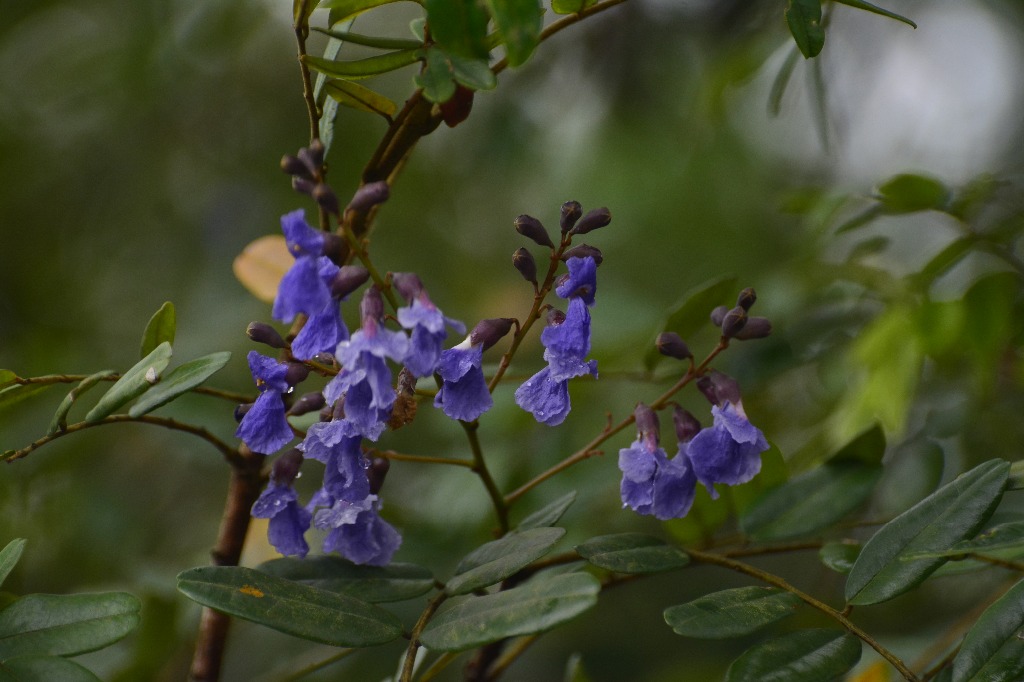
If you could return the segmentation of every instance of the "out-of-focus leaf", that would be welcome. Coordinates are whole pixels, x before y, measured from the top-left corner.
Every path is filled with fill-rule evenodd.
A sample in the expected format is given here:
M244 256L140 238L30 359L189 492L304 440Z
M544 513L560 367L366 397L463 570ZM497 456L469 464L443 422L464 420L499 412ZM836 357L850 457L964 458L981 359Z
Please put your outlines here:
M41 654L59 656L73 656L103 648L121 639L134 629L139 621L140 601L131 594L120 592L67 595L32 594L21 597L0 611L0 660L27 654Z
M545 631L572 619L595 605L601 585L595 577L586 573L571 573L531 580L516 588L484 596L465 596L446 602L424 630L420 638L423 645L434 651L461 651L509 637Z
M890 672L890 664L886 661L882 660L874 663L868 666L859 672L847 678L845 682L893 682Z
M799 597L777 588L751 586L720 591L706 595L688 603L667 608L664 612L665 621L677 634L697 638L726 638L749 634L792 614L801 602Z
M768 99L768 110L771 116L777 117L781 110L781 102L800 55L800 51L799 47L793 47L790 51L773 80Z
M978 237L971 235L954 240L933 257L916 273L909 275L907 279L911 286L925 292L933 282L948 271L970 253L978 242Z
M448 54L457 55L472 59L486 58L488 54L488 46L486 42L487 28L489 18L486 8L477 0L464 0L460 2L451 2L451 0L425 0L425 6L432 39Z
M888 600L912 588L923 581L946 560L939 558L907 562L904 558L922 552L946 549L957 542L972 537L991 515L1000 500L1006 484L1010 464L1001 460L992 460L978 466L946 485L882 527L865 545L848 578L845 593L848 602L857 605L873 604Z
M257 569L263 573L294 582L305 584L327 591L350 595L366 602L376 603L402 601L416 597L429 591L434 586L434 577L427 568L413 564L395 563L384 567L357 565L336 556L326 555L301 559L285 557L263 563Z
M349 596L286 580L244 567L202 567L181 572L178 577L178 589L194 601L218 610L307 640L336 646L363 647L386 643L400 637L402 630L401 622L390 612Z
M332 10L331 15L336 21L340 21L344 20L371 9L398 1L399 0L321 0L319 7Z
M837 228L835 234L840 234L860 228L869 224L875 219L884 214L884 208L879 204L875 204L858 213L847 220Z
M293 21L295 26L301 26L305 24L314 10L316 9L318 4L317 0L293 0Z
M21 556L27 541L21 538L10 541L0 552L0 587L2 585L19 560Z
M690 543L706 541L712 537L715 531L723 525L729 518L729 508L719 500L712 500L706 490L705 486L698 485L695 492L694 502L685 518L679 519L672 519L662 524L666 531L680 544L686 545Z
M984 277L975 282L963 297L964 311L964 328L969 331L963 337L963 346L973 356L977 379L984 385L991 385L1004 351L1012 341L1018 325L1017 304L1020 294L1020 282L1018 272L999 272Z
M728 301L738 293L737 277L721 277L702 284L687 292L682 299L671 310L661 331L676 333L685 340L691 337L701 328L710 324L709 319L710 313L715 307ZM651 370L663 357L651 343L644 360L646 368Z
M18 378L17 374L10 370L4 369L0 369L0 389L4 388L14 383Z
M130 416L137 417L148 413L173 400L200 385L225 366L230 359L232 353L225 351L201 357L185 363L171 371L158 383L149 388L129 411Z
M259 238L247 245L243 251L233 261L233 273L242 285L259 300L265 303L273 303L276 297L278 287L283 276L291 267L294 262L294 256L289 252L284 235L269 235Z
M682 551L671 546L656 538L638 533L623 533L594 537L575 547L576 551L593 565L612 571L629 574L638 574L660 572L680 568L689 564L689 557Z
M60 657L39 655L27 655L11 658L0 662L0 682L101 682L101 680L90 671L77 663Z
M67 394L58 407L47 429L47 435L52 435L60 431L64 431L67 426L67 417L77 398L104 379L117 373L113 370L104 370L85 378Z
M899 174L885 181L879 188L879 200L888 212L897 214L928 210L942 210L948 205L951 195L950 190L939 181L931 177L917 174Z
M727 498L734 513L741 516L760 498L768 491L781 485L789 478L788 469L785 459L775 444L769 441L769 450L765 451L761 456L762 463L760 472L751 480L746 483L734 486L720 486L722 495Z
M909 19L903 16L861 0L835 0L840 3L855 8L878 14L907 24L916 29L917 27L916 23Z
M426 62L424 70L413 78L418 87L422 88L424 96L429 100L436 103L443 103L451 99L455 92L456 88L450 64L441 49L431 47L426 52Z
M538 0L486 0L496 27L504 42L509 65L513 68L524 63L530 56L539 42L542 25L543 12Z
M869 238L857 243L851 250L847 258L847 262L857 262L869 257L874 256L886 250L891 244L892 240L887 237L879 235Z
M933 492L941 482L945 464L945 456L941 447L932 441L923 441L907 443L899 448L885 465L885 473L877 488L873 508L874 513L881 518L892 518L906 510Z
M842 574L849 574L861 551L861 545L856 542L828 542L819 551L819 557L823 564L832 570Z
M43 391L53 384L40 384L17 384L8 386L0 390L0 410L8 408Z
M856 462L871 465L881 464L886 448L886 439L881 425L877 423L856 436L848 443L838 450L835 454L828 458L828 462Z
M592 678L587 674L582 664L582 658L579 653L574 653L569 658L567 662L564 678L564 682L592 682Z
M160 375L169 363L172 353L171 345L165 341L134 366L122 375L87 414L85 419L88 423L98 421L111 414L123 405L142 394L159 379Z
M552 11L557 14L572 14L577 13L595 4L598 0L551 0Z
M1019 635L1024 626L1024 581L1020 581L989 607L985 611L967 634L953 662L952 682L992 682L1024 679L1024 639Z
M576 491L571 491L562 496L522 519L516 528L517 533L535 528L548 527L553 525L559 521L564 513L575 500L577 495Z
M447 582L445 590L449 595L462 595L498 583L547 553L565 534L565 529L543 527L510 534L498 540L487 543L476 549L461 560L455 571L455 575Z
M330 79L325 86L325 90L329 96L338 102L355 109L380 115L390 121L397 110L397 105L386 97L355 82L339 79Z
M154 314L148 322L143 334L140 347L140 358L148 355L158 346L165 341L171 344L174 342L176 330L176 314L174 305L169 301L163 304Z
M367 78L396 70L420 61L423 55L423 49L412 49L400 50L358 60L348 61L332 61L310 56L304 56L303 61L311 68L332 78L349 79L358 79Z
M1011 466L1008 482L1008 490L1019 490L1024 489L1024 460L1019 460L1012 463Z
M819 682L836 679L854 667L861 657L861 644L859 639L851 634L834 630L813 629L794 632L782 637L755 645L733 662L727 673L726 682Z
M789 0L784 14L791 33L798 48L805 58L811 58L817 56L822 50L825 39L824 31L821 25L822 15L821 0Z
M497 80L486 59L472 59L449 54L448 58L451 68L452 75L456 82L473 90L490 90L497 86Z

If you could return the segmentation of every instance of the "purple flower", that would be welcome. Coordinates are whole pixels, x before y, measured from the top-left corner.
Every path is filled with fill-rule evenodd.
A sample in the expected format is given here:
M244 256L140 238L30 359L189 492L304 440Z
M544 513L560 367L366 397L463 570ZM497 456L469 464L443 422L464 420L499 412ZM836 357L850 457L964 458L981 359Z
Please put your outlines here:
M561 381L587 374L597 375L597 363L594 359L586 362L585 358L590 349L590 313L583 298L574 298L569 301L567 312L563 321L558 324L551 324L544 329L541 335L541 341L545 347L544 358L549 364L552 380Z
M278 484L272 480L254 504L251 513L254 518L269 518L268 531L268 540L281 555L305 557L309 549L303 534L309 527L312 516L310 512L298 504L298 495L291 485Z
M260 394L240 423L235 435L246 443L252 451L264 454L272 454L292 440L293 434L285 414L285 407L282 395L290 389L286 379L287 366L251 350L247 356L252 376L256 381Z
M588 256L584 257L571 257L566 262L569 271L568 276L561 281L556 288L556 292L560 297L565 299L580 298L589 306L593 306L595 302L596 286L596 275L597 263L593 257Z
M481 368L482 363L483 343L472 345L472 335L460 344L442 353L436 370L444 381L435 398L434 405L439 408L450 418L465 421L472 421L478 418L494 404Z
M349 339L349 332L341 316L338 297L329 296L326 304L320 310L302 310L310 316L291 344L292 355L299 360L307 360L324 351L333 351L339 342ZM327 257L321 256L316 259L320 281L328 288L341 269Z
M364 499L371 493L367 471L370 462L363 456L361 446L362 438L356 433L356 429L346 420L335 420L330 422L322 422L314 424L308 429L306 438L300 447L305 453L306 457L320 461L325 465L323 488L331 501L341 499L356 502Z
M540 371L517 388L515 395L515 401L521 408L531 413L538 422L551 426L561 424L570 412L571 406L568 390L568 379L557 380L552 377L552 370L550 366Z
M712 406L713 426L700 431L689 444L689 454L697 479L706 486L713 499L719 497L713 487L713 483L724 483L728 485L736 485L749 481L761 470L761 453L770 448L762 432L749 421L742 408L742 402L732 403L726 400L721 407Z
M620 487L620 494L624 507L629 507L640 514L652 515L661 520L684 517L692 506L697 479L691 467L687 452L689 444L681 440L676 457L670 460L658 443L658 423L656 414L641 403L637 408L638 438L631 446L620 450L618 463L623 475Z
M403 328L412 330L409 352L404 361L405 366L417 377L429 376L436 370L442 351L442 345L447 336L446 325L451 327L460 333L465 333L465 327L461 322L446 317L430 300L423 290L413 299L411 305L397 309L397 318Z
M317 511L314 518L314 525L321 529L329 529L323 547L326 552L336 551L354 563L381 566L388 564L401 543L401 538L397 531L378 515L377 496L371 495L358 503L339 499L330 508Z
M332 301L328 283L322 280L318 258L323 255L325 234L308 225L304 219L304 212L300 209L284 215L280 220L289 250L296 259L294 264L284 276L280 282L272 311L273 318L283 322L290 322L299 313L312 315L324 309Z

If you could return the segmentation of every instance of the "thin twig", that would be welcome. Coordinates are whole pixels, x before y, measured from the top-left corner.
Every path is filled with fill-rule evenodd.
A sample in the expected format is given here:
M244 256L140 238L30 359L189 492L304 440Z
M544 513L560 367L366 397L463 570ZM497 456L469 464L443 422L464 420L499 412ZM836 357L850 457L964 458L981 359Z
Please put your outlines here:
M375 454L389 460L433 464L441 464L459 466L473 469L476 465L474 461L463 459L427 456L412 455L401 453L391 450L374 450Z
M13 382L20 385L46 385L58 383L79 383L90 376L82 374L53 374L36 377L18 378ZM235 403L252 403L256 398L251 395L203 386L192 388L190 392L228 400ZM123 375L116 373L99 378L100 381L116 382Z
M417 650L420 646L419 637L433 615L436 611L447 598L446 594L442 591L429 602L414 626L410 634L410 638L399 682L411 682L414 669Z
M508 511L507 504L489 471L484 458L477 431L479 426L478 422L460 422L466 433L473 456L474 464L472 468L482 481L492 501L498 519L501 535L505 534L509 530Z

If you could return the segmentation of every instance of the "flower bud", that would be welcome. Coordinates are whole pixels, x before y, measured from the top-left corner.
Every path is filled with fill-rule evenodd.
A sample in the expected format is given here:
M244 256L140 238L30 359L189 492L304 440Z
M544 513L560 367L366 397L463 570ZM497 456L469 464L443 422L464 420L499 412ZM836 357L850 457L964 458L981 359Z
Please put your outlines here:
M312 196L319 206L331 214L336 215L340 214L340 206L337 197L328 185L321 183L316 185L313 191Z
M723 336L728 339L733 337L743 328L747 321L747 317L746 310L740 306L736 306L724 315L721 326Z
M292 448L278 457L274 462L272 466L270 476L273 482L279 485L291 485L294 480L298 477L303 460L303 453L296 448Z
M336 298L343 299L352 293L364 284L369 278L369 273L367 269L362 266L354 265L345 265L340 268L338 273L332 281L330 287L331 295Z
M347 245L343 238L331 232L323 232L323 255L327 256L334 263L340 265L347 259L348 255Z
M367 473L370 489L370 494L375 495L379 493L385 478L390 468L390 460L380 457L376 457L371 460Z
M394 287L405 299L411 303L424 289L422 282L418 276L414 273L393 273L392 278L392 283Z
M366 211L376 205L384 202L389 198L390 188L386 181L378 181L363 185L356 191L346 209L346 211L350 210L359 211Z
M473 346L483 344L483 349L487 350L503 337L508 334L515 322L514 318L491 318L479 321L470 333L470 342Z
M575 235L584 234L608 225L611 221L611 214L608 208L602 207L588 212L575 226L569 233Z
M540 221L526 214L517 217L514 223L515 228L518 233L530 239L539 245L553 249L554 246L546 230Z
M634 413L635 421L638 433L638 438L648 444L652 444L656 447L660 439L658 415L650 407L641 402L637 404Z
M371 319L377 321L383 317L384 311L384 303L380 292L376 286L371 286L364 294L360 304L360 314L362 320Z
M252 341L270 346L270 347L279 349L286 348L287 344L278 331L268 324L261 322L255 321L250 323L246 329L246 334Z
M300 159L303 155L303 151L306 151L309 161L318 169L323 166L325 153L325 148L322 142L319 138L314 138L305 149L299 151Z
M564 252L561 260L564 262L573 257L592 257L597 265L601 265L603 261L603 256L600 250L595 247L585 244L580 244Z
M752 306L755 302L757 298L755 290L751 287L747 287L740 292L737 301L737 305L743 308L744 310L749 311Z
M303 177L297 176L292 176L292 187L298 192L312 196L313 193L316 187L316 183Z
M562 311L556 308L550 308L546 316L546 321L548 326L553 326L562 324L566 318L566 314Z
M303 364L296 362L288 362L285 374L285 380L288 385L293 387L299 384L307 378L310 370Z
M533 256L526 248L521 247L513 253L513 265L526 281L530 282L537 286L537 266Z
M697 382L697 387L712 404L721 406L725 401L737 406L740 402L741 398L738 381L714 369L709 373L699 378Z
M746 340L764 338L770 335L772 331L772 324L768 318L755 316L753 317L748 317L745 326L733 337L738 340Z
M725 305L721 306L718 306L713 309L710 314L710 319L713 325L717 327L721 327L725 316L729 309Z
M582 214L582 208L579 202L575 201L567 201L561 206L560 213L560 229L563 234L572 229Z
M691 413L677 404L674 408L673 420L677 437L680 443L684 443L689 442L695 435L701 431L702 427L699 421Z
M289 155L284 155L281 160L280 164L282 171L293 176L299 176L313 181L313 177L305 163L295 156Z
M315 411L319 410L325 406L325 400L322 392L311 392L303 395L294 402L287 412L288 416L300 416Z
M659 334L656 340L656 346L660 354L670 357L681 360L692 358L693 356L685 341L676 332L664 332Z
M244 417L249 411L253 407L253 403L246 403L237 405L234 411L234 418L236 422L240 423Z

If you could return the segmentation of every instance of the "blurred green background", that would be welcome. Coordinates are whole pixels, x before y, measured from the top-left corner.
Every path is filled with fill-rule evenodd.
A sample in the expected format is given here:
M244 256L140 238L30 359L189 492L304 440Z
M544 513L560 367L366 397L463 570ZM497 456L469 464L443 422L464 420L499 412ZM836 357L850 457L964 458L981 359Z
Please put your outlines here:
M510 379L481 427L481 438L500 485L508 491L574 450L640 400L653 400L681 371L666 361L645 375L643 359L670 307L714 279L734 276L761 296L754 312L771 317L776 331L769 340L735 345L715 365L741 380L748 414L799 472L878 419L890 440L887 475L873 504L879 516L892 515L971 464L993 457L1016 458L1024 436L1019 232L1022 226L1024 16L1018 3L989 0L891 0L891 8L918 21L919 29L836 5L821 58L797 64L777 117L768 112L771 84L792 46L782 15L785 2L633 0L554 37L523 68L502 73L497 91L477 94L471 118L453 130L443 127L421 143L377 220L371 252L381 270L418 272L443 311L471 325L483 317L524 316L532 294L509 261L523 241L511 227L517 214L530 213L554 228L563 200L612 209L613 224L585 240L604 250L593 329L601 380L572 385L574 411L564 427L548 429L514 407ZM310 202L292 191L277 161L309 141L287 1L0 2L0 365L24 376L127 368L136 361L142 328L165 299L178 306L177 361L224 349L236 355L213 385L250 392L245 325L270 315L231 275L231 262L250 240L278 231L278 216ZM4 588L17 593L126 589L145 599L142 629L115 648L80 659L106 680L176 680L186 673L199 609L173 589L177 572L209 561L229 472L217 453L201 441L142 425L120 425L69 436L0 471L0 541L28 537L26 556ZM673 635L660 611L713 588L746 583L722 572L701 568L648 579L607 593L595 610L536 644L506 675L508 680L556 680L574 651L594 681L719 679L727 662L752 641L696 642ZM469 473L398 463L385 487L386 515L406 537L397 559L425 563L443 578L462 554L488 538L493 521L483 489ZM656 534L688 532L620 510L615 452L631 439L623 433L598 457L533 491L515 510L514 519L572 488L581 492L568 514L566 547L596 534L635 529ZM913 660L928 638L987 593L1001 576L982 575L953 594L941 586L916 592L864 618L901 655ZM864 228L838 234L835 228L872 204L873 188L900 172L926 172L961 197L968 183L979 194L958 220L938 210L884 216ZM250 625L236 625L223 679L262 680L330 654L328 649ZM344 110L329 158L331 183L347 197L385 126L367 114ZM382 446L421 454L462 455L467 447L458 427L424 406L414 426L386 437ZM41 435L64 390L55 388L0 415L2 449L21 447ZM393 672L403 647L396 642L307 679L377 680ZM801 586L835 596L843 583L806 554L763 561ZM231 406L191 395L161 411L232 437ZM416 5L399 2L358 20L357 31L404 37ZM912 277L967 230L983 236L967 256L927 280ZM509 376L522 379L543 365L535 336L517 358ZM372 82L399 102L411 91L412 69ZM257 532L245 557L250 566L273 555ZM705 399L688 390L680 401L709 422ZM689 343L702 356L716 341L710 325Z

